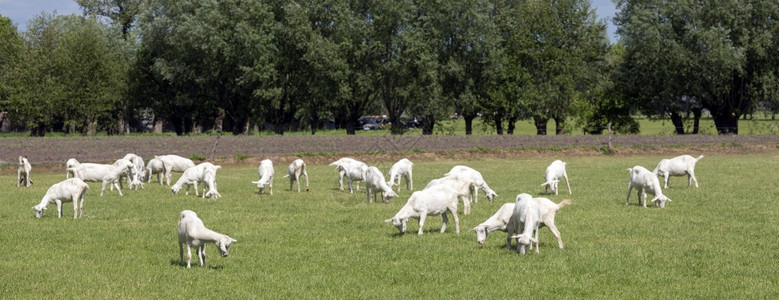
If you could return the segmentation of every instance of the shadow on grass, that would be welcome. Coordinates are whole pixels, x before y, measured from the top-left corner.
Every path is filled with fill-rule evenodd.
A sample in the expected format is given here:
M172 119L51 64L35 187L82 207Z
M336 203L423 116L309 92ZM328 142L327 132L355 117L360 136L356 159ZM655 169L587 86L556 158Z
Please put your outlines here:
M186 268L186 263L182 263L179 259L170 259L170 262L169 260L171 266L176 266ZM224 265L206 265L207 269L218 270L224 269ZM200 267L199 262L197 263L194 261L192 261L191 264L192 267Z

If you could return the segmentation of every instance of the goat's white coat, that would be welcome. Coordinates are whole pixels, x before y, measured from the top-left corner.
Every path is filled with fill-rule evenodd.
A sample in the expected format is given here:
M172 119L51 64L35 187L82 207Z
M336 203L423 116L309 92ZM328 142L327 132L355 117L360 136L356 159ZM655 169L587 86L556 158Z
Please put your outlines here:
M560 160L554 160L547 168L545 174L545 178L546 182L541 185L545 187L545 193L549 188L557 196L559 190L558 185L559 181L564 178L566 182L568 188L569 194L572 194L566 169L566 163Z
M172 194L177 194L185 184L186 186L185 196L187 195L191 184L194 188L196 196L200 196L198 192L198 183L201 183L204 191L203 197L209 196L220 197L220 196L216 190L215 177L216 171L222 167L208 162L205 162L186 170L178 180L171 188ZM212 188L208 193L204 192L206 187ZM209 172L213 172L210 177L208 176Z
M413 190L413 177L412 175L413 163L406 158L402 158L397 162L390 168L388 181L387 183L390 187L394 186L398 186L398 192L400 189L400 185L401 177L405 178L407 190Z
M668 189L669 177L672 176L681 176L688 175L688 189L693 181L698 189L698 182L695 176L694 171L697 161L705 157L701 154L697 159L689 155L682 155L669 159L662 159L653 171L656 176L660 175L664 176L664 188Z
M663 194L659 182L658 178L655 174L640 166L635 166L632 168L628 168L627 171L629 173L630 177L626 199L626 205L629 205L630 194L633 188L637 188L637 195L639 199L639 205L643 203L643 207L646 208L646 203L647 193L651 193L655 196L651 201L656 203L660 208L664 208L666 201L672 201L668 197Z
M29 187L33 183L30 177L31 170L31 166L27 158L23 156L19 156L18 159L17 183L18 188L23 181L25 183L25 187Z
M567 205L572 204L569 199L562 200L560 203L556 204L549 199L540 197L534 198L527 194L519 194L516 199L514 211L507 226L507 236L506 247L511 248L511 239L517 239L517 251L524 254L524 248L529 245L532 248L530 241L536 242L536 252L539 253L538 229L542 227L547 226L556 238L559 248L563 250L563 244L560 233L555 224L555 219L557 211ZM522 201L527 201L529 198L534 203L526 204L523 212L517 209L517 205ZM529 227L535 226L535 237L531 237L526 231ZM532 220L538 215L537 224L528 224L526 220ZM524 213L527 218L522 219ZM521 230L522 234L516 235Z
M366 163L349 158L342 158L330 164L330 166L336 166L336 169L339 173L339 186L340 190L343 190L343 177L346 176L348 180L349 189L350 193L353 193L353 181L363 181L365 172L368 168L368 165ZM357 183L356 190L360 191L359 190L359 183Z
M164 164L162 160L158 158L152 158L146 165L146 169L144 175L147 183L150 182L154 174L156 174L159 185L163 185L163 178L167 172Z
M441 233L445 232L446 226L448 222L447 213L451 214L455 221L456 233L459 234L459 220L457 214L458 192L445 185L438 185L425 190L414 192L405 204L396 215L384 221L393 224L402 234L406 232L408 218L415 218L419 220L419 227L418 234L422 236L424 223L428 215L441 215L443 219L443 223L441 229Z
M66 178L70 178L70 177L72 174L74 178L75 176L75 174L73 174L73 171L68 170L80 164L80 162L74 158L70 158L66 163Z
M290 192L292 189L294 181L298 183L297 184L298 192L300 192L300 177L301 175L305 176L306 182L305 187L306 191L309 191L309 178L306 170L306 166L305 162L301 159L297 159L291 163L288 168L288 175L284 176L285 178L289 178L290 182Z
M181 212L178 222L178 240L180 251L180 258L181 264L184 264L183 247L185 244L187 248L187 258L186 265L189 269L191 265L191 247L197 248L197 254L201 267L205 265L205 245L208 243L214 243L223 258L229 256L229 249L232 243L237 241L229 236L216 232L205 227L203 221L198 217L196 213L190 210L185 210Z
M398 195L392 190L391 186L387 184L383 175L379 169L371 165L366 171L364 176L366 187L367 201L371 204L371 194L373 194L375 200L380 192L384 202L389 203L391 198Z
M252 181L252 183L257 185L258 189L258 194L262 194L267 187L269 190L269 194L273 196L273 179L275 172L272 161L268 159L264 159L260 164L258 168L258 173L259 181Z
M129 180L130 180L130 189L135 189L136 191L138 187L144 188L143 186L142 177L144 177L145 168L145 164L143 158L137 155L132 153L127 153L123 159L130 161L134 165L131 169Z
M194 162L190 159L185 158L180 156L170 154L172 155L154 156L161 160L165 166L165 174L166 184L170 187L171 175L172 172L183 172L190 168L195 166Z
M466 166L458 165L452 168L448 173L444 174L445 177L454 176L458 177L469 182L471 186L471 191L470 191L473 203L478 203L478 189L482 189L490 201L490 202L494 202L494 197L498 196L488 185L480 172L472 168Z
M471 194L471 185L470 181L460 178L456 176L447 176L445 177L431 180L423 190L427 190L437 186L442 185L447 186L456 191L458 195L458 198L462 199L464 208L464 215L470 214L471 202L469 197Z
M515 202L506 203L501 206L496 213L486 220L472 229L476 233L477 243L482 244L484 243L487 237L491 232L499 230L505 232L507 231L507 227L513 214L515 205Z
M120 178L124 175L126 175L129 169L133 166L131 162L124 159L119 159L112 165L88 163L82 163L72 168L69 168L68 171L73 171L75 177L85 181L102 181L101 196L103 195L106 185L110 185L116 187L121 197L122 195Z
M74 207L74 219L83 215L83 207L86 191L89 190L89 186L80 179L74 177L55 184L49 188L39 204L32 208L36 212L35 217L40 218L46 209L48 204L56 203L57 207L58 217L62 218L62 203L72 202Z

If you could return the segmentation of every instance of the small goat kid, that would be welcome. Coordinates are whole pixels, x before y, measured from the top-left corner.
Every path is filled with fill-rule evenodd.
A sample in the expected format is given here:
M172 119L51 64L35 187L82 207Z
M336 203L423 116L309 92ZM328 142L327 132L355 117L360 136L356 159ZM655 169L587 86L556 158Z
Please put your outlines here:
M33 182L30 177L31 170L31 166L27 158L23 156L19 156L18 159L17 183L18 188L23 181L25 183L24 187L29 187Z
M305 188L308 193L309 189L309 178L306 170L306 166L305 162L301 159L297 159L289 165L288 171L288 175L284 176L285 178L289 178L290 182L290 191L292 191L294 181L297 182L298 193L300 190L300 177L301 175L305 176L306 181Z
M40 218L49 204L56 203L57 207L58 217L62 218L62 203L68 202L72 202L74 207L74 219L83 215L83 207L86 191L89 190L89 186L80 179L74 177L55 184L50 187L39 204L33 207L36 218Z
M205 265L206 261L205 246L208 243L214 243L222 257L227 257L229 253L229 249L232 243L237 242L236 240L226 235L215 232L205 227L203 221L198 217L196 213L190 210L185 210L181 212L178 222L178 240L180 251L180 260L182 265L184 264L183 247L185 244L187 248L187 259L186 264L187 268L191 268L191 248L195 246L199 262L201 267Z

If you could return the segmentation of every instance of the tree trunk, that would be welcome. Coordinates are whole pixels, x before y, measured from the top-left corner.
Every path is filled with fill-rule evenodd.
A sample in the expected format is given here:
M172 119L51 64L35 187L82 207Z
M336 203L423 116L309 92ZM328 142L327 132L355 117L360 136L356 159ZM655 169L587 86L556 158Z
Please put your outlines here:
M515 117L509 117L508 121L507 134L509 135L513 135L516 126L515 124L517 120L517 118Z
M465 129L466 135L472 135L472 125L473 121L475 118L475 116L469 115L465 115L463 116L465 123Z
M349 118L346 122L346 127L347 135L356 135L356 131L355 130L357 123L357 121L353 119Z
M683 119L681 115L677 112L671 112L670 115L671 120L675 128L676 133L680 135L684 135L685 134L684 129Z
M502 119L500 118L496 118L495 120L495 124L496 132L498 135L503 135L503 128Z
M537 135L546 135L547 133L547 124L548 118L537 117L533 117L537 131Z
M740 116L734 112L730 113L723 112L721 113L716 113L712 114L713 119L716 127L719 134L738 134L738 121Z
M555 134L558 135L562 135L564 134L565 120L564 118L554 118L555 122L556 129Z
M702 113L702 108L693 108L692 110L694 118L694 121L692 134L698 134L699 132L699 123Z
M422 134L425 135L432 135L435 123L435 115L430 114L432 115L426 115L422 122Z
M224 120L226 116L224 109L219 108L216 113L216 117L214 121L214 131L218 132L222 132L223 130L223 126Z
M153 133L162 133L163 131L163 125L164 123L162 119L156 119L154 123L153 129Z

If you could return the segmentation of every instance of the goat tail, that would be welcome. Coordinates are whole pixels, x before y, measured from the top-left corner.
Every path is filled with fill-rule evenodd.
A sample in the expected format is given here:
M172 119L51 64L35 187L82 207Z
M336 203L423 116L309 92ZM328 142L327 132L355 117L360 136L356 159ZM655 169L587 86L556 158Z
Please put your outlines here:
M704 155L700 155L697 159L696 157L696 161L701 159L704 158Z
M557 206L558 210L568 205L571 205L572 203L573 202L569 199L565 199L558 203Z

